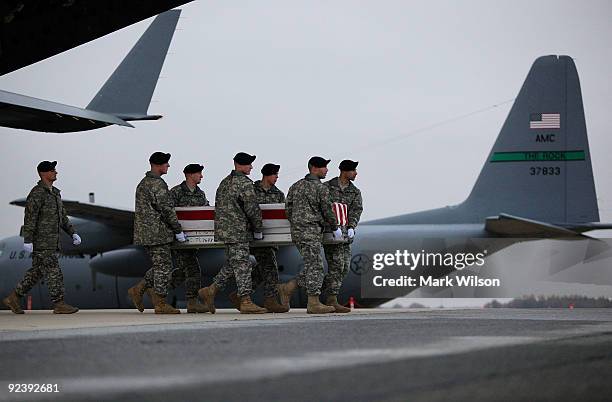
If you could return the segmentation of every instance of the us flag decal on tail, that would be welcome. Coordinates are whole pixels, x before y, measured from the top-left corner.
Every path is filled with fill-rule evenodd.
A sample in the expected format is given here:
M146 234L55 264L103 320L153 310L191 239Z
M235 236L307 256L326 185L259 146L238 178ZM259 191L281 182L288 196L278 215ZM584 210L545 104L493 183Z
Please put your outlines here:
M332 205L332 209L337 220L338 225L341 226L346 226L348 223L348 208L347 204L334 202Z
M530 129L560 129L560 113L531 113L530 116Z

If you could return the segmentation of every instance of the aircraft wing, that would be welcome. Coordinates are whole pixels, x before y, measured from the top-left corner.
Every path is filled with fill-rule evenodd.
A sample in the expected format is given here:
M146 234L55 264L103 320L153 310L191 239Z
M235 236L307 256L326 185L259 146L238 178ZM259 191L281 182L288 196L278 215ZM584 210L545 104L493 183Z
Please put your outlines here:
M0 5L0 21L2 28L0 32L0 76L58 54L163 12L193 1L193 0L83 0L1 0Z
M129 127L134 127L124 120L113 115L80 108L17 94L0 90L0 126L47 132L69 132L90 130L111 125L117 125Z
M562 226L515 216L504 214L498 216L486 218L485 229L490 233L502 236L515 237L538 238L553 238L574 237L589 238L577 231L571 230Z
M100 205L68 200L62 200L64 206L69 216L97 222L118 228L133 230L134 213L133 211L104 206ZM11 202L9 204L24 207L27 199L23 198Z

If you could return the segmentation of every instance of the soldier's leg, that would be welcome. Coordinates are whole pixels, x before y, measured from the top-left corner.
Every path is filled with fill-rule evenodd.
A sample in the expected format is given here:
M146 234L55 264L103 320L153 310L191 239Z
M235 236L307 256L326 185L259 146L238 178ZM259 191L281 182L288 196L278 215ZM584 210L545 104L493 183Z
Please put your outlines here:
M328 267L328 271L325 275L322 289L322 293L328 295L337 295L342 283L343 276L344 262L345 262L343 246L342 244L335 245L329 244L325 244L323 247Z
M245 241L240 243L232 243L227 245L226 248L227 265L231 267L238 289L238 296L240 297L249 296L252 292L251 267L249 259L249 245Z
M226 260L225 262L217 274L213 279L213 284L220 290L224 290L226 286L230 283L234 276L232 267L229 263L227 245L225 250Z
M308 296L316 296L320 295L324 276L323 267L323 262L320 254L321 246L321 242L297 242L296 246L303 259L304 267L296 279L299 286L306 289Z
M343 250L343 256L344 260L343 267L339 284L336 294L339 294L340 289L344 280L348 274L349 271L352 258L352 254L351 245L350 243L346 243L341 245Z
M17 284L15 288L15 292L17 296L22 297L26 295L36 284L43 276L42 272L40 268L39 260L36 260L35 264L34 253L32 253L32 266L25 274L22 280Z
M187 299L193 298L197 298L197 292L201 285L201 272L197 256L197 250L185 250L181 252L182 256L181 257L185 280L185 294Z
M264 283L264 279L262 271L262 266L259 262L258 253L260 248L254 248L250 248L250 254L254 256L256 261L255 265L251 266L252 276L251 274L252 282L252 289L254 293L258 286Z
M167 295L169 283L171 278L172 262L170 248L170 244L165 244L161 245L157 245L148 247L152 262L153 288L156 294L162 297L166 297Z
M264 284L264 297L276 297L278 293L277 286L279 281L277 261L276 258L276 250L272 247L260 247L251 249L257 262L257 268L253 273L252 277L253 281L253 290L262 283Z
M144 288L142 290L143 294L147 289L154 289L154 271L152 266L149 270L147 270L144 276L144 280L145 284ZM151 253L148 249L148 247L147 246L147 251L150 257L152 257Z
M171 250L172 259L174 268L171 273L170 286L174 289L179 287L184 284L186 280L185 269L185 265L187 257L185 256L185 252L189 252L192 250Z
M64 301L64 290L63 275L59 265L57 254L55 251L42 251L33 253L33 265L35 264L39 266L48 288L49 295L53 304Z

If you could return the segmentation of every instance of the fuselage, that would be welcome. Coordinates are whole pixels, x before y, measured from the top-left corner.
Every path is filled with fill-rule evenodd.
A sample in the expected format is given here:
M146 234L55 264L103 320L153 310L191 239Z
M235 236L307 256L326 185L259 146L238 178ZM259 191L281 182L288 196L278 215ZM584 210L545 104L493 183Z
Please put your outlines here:
M394 253L399 250L442 252L460 249L469 250L473 238L485 241L489 237L482 224L448 224L444 225L363 225L358 228L356 238L352 245L352 258L350 268L341 290L340 301L346 303L352 297L357 306L372 307L383 303L393 298L362 298L362 274L371 269L374 255L380 253ZM66 300L82 308L133 308L127 296L127 289L140 280L150 265L143 248L128 246L93 255L87 254L73 254L74 250L70 249L69 254L60 254L60 266L63 272L66 292ZM31 266L31 255L22 249L23 239L17 235L0 241L0 294L8 294ZM284 246L279 249L277 258L281 283L291 279L303 268L303 262L294 246ZM223 249L203 249L198 252L203 285L208 285L224 263ZM32 309L51 307L46 287L42 281L30 292ZM181 305L185 302L183 285L169 292L169 299ZM299 291L291 302L294 307L306 305L306 295ZM222 295L218 298L219 307L231 307L227 298ZM261 300L261 290L254 295L256 300ZM95 230L98 237L104 234L99 230ZM83 238L92 239L93 232ZM440 275L447 273L440 270Z

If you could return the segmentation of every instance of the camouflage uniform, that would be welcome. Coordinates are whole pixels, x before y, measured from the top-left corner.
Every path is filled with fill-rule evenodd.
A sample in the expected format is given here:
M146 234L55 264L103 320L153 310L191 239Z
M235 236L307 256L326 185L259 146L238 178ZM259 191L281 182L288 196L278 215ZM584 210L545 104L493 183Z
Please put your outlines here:
M327 244L323 246L328 266L328 271L324 279L322 292L328 295L338 295L343 281L350 267L351 255L351 247L350 243L345 243L341 244ZM362 198L360 190L350 181L347 187L342 189L339 184L339 178L337 177L325 183L329 190L332 204L334 202L343 203L348 206L348 221L347 228L356 228L359 222L363 209Z
M72 236L75 232L67 216L66 211L61 201L60 190L55 187L48 187L41 180L30 192L26 201L23 231L24 243L33 243L32 266L17 285L14 292L20 297L26 295L39 280L44 277L48 287L50 298L54 304L64 300L64 292L63 275L59 265L57 253L60 249L60 228Z
M252 238L251 232L262 232L262 223L261 212L258 205L252 181L243 173L233 170L226 178L222 180L216 192L215 207L215 240L225 242L225 248L226 262L217 276L213 279L213 283L220 289L224 289L229 278L234 277L238 288L238 297L249 296L252 292L251 267L249 261L249 242Z
M147 271L144 278L147 288L153 288L156 294L165 297L167 294L169 282L171 278L172 264L170 246L176 234L181 233L182 229L178 221L171 196L166 183L161 177L149 171L137 186L135 198L134 239L134 244L144 246L151 258L152 268Z
M332 210L329 192L329 188L321 183L320 179L316 175L309 174L305 177L292 185L288 193L286 205L287 216L291 226L291 237L304 261L304 268L298 275L297 282L300 287L305 287L309 296L315 296L320 294L324 276L323 263L321 256L321 245L323 228L327 223L334 231L337 227L336 218Z
M257 262L252 274L252 280L253 290L263 283L264 285L264 297L277 297L277 285L279 281L278 273L278 269L276 257L277 247L254 247L250 250ZM285 194L274 185L268 190L264 189L260 179L254 183L254 188L258 204L262 204L285 203Z
M184 281L185 285L185 295L187 299L196 298L198 290L201 285L201 273L199 263L197 257L197 250L172 250L172 255L176 268L172 274L172 285L174 288L179 287ZM186 180L180 184L173 187L170 191L173 201L175 207L209 206L209 202L206 197L204 192L197 185L192 192L187 185Z

